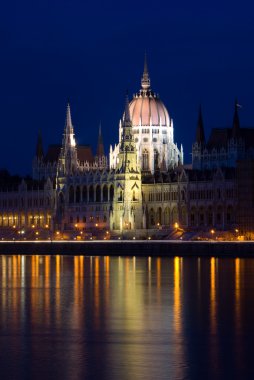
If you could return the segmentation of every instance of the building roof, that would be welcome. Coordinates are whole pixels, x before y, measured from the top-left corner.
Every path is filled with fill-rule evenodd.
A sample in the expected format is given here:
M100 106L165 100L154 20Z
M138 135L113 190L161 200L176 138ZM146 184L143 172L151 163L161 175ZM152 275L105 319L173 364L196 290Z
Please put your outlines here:
M207 143L207 148L209 149L216 148L220 148L224 147L227 148L228 142L233 136L233 132L232 128L213 128L210 135L209 139ZM253 147L254 147L254 128L240 128L238 132L238 137L236 138L241 138L244 140L246 148Z
M87 145L81 145L77 146L77 156L79 161L82 162L89 161L87 162L91 163L95 160L94 159L92 151L91 146ZM54 144L50 144L52 145L49 145L47 153L45 157L45 162L53 163L58 161L58 158L60 154L61 149L61 145Z

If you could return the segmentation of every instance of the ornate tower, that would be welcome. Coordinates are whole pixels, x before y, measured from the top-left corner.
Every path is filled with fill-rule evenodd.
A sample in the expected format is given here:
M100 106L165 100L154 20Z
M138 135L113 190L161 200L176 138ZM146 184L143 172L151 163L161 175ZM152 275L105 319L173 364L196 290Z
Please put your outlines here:
M66 205L68 201L68 185L70 177L71 177L77 173L78 167L77 152L76 145L71 117L70 104L67 104L66 120L64 132L62 141L62 145L60 155L58 160L56 182L56 192L55 213L54 218L55 226L60 229L64 229L64 224L67 222L66 217Z
M204 127L202 114L201 105L200 105L197 125L196 132L196 137L195 141L192 146L192 161L193 169L201 169L203 164L203 151L205 147L206 142L205 137Z
M105 154L103 140L101 127L101 123L99 127L99 132L98 139L97 148L96 152L95 161L100 169L105 169L107 166L107 157Z
M101 157L104 156L104 147L102 134L101 127L101 123L99 127L99 132L98 139L96 155L97 157Z
M125 110L122 122L122 134L120 138L119 145L118 161L115 172L114 188L115 188L113 204L113 211L111 215L111 229L118 230L133 230L142 229L144 225L144 220L142 206L141 177L140 165L138 164L137 153L132 131L132 125L130 117L128 96L126 96Z
M45 168L44 162L44 158L43 145L42 140L41 131L39 131L37 140L35 156L33 160L33 178L39 180L45 178L44 168Z
M70 106L68 102L67 106L65 127L63 137L61 150L58 162L57 177L72 175L76 173L78 166L77 153L76 144L72 122L71 115Z

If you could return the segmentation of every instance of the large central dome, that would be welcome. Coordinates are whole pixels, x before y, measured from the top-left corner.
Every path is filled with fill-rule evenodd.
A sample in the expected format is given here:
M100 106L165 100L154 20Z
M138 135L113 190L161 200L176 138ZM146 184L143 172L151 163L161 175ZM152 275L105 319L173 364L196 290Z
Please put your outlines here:
M170 121L168 112L162 101L155 94L150 91L143 92L142 89L139 94L135 94L133 99L130 104L130 114L132 122L133 127L142 125L143 126L166 126L170 125Z
M157 170L166 171L183 163L183 149L179 150L177 146L174 142L174 132L173 121L163 103L159 98L151 89L146 59L145 57L144 71L141 81L141 88L139 92L134 95L129 107L130 115L126 115L131 119L132 125L132 132L136 150L138 164L142 171L153 173ZM119 124L119 143L114 149L110 147L110 168L117 168L119 151L124 133L124 126L125 114Z
M170 118L167 110L163 103L155 93L151 91L150 84L150 80L148 72L146 60L145 59L144 71L143 76L141 80L141 89L138 93L134 95L133 99L130 104L130 115L132 122L133 126L170 126Z

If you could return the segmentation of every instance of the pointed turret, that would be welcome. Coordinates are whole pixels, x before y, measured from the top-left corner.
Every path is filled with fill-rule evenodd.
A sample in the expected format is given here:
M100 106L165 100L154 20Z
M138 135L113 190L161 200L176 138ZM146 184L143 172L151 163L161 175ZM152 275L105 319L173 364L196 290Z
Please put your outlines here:
M148 90L150 87L150 80L148 70L147 60L147 56L145 52L144 65L144 70L143 75L141 81L141 86L143 90Z
M74 135L74 131L72 123L70 105L68 102L67 106L66 117L65 127L63 136L62 145L58 166L60 172L65 175L69 175L73 174L76 170L78 166L77 155L76 143Z
M131 121L130 115L129 102L128 93L126 93L125 104L125 110L123 118L123 127L130 127L132 126Z
M37 140L36 149L36 155L37 159L41 159L41 161L44 157L43 146L42 140L41 131L39 131Z
M235 102L234 113L233 121L232 134L233 138L238 138L240 134L240 125L238 111L239 104L238 103L236 98Z
M102 135L101 128L101 123L99 126L99 133L98 138L97 151L96 155L99 157L105 156L104 155L104 147Z
M137 158L137 152L132 131L132 124L130 115L128 94L126 95L125 102L125 108L123 117L120 125L119 148L119 152L117 155L117 163L114 178L115 184L114 186L115 190L112 208L113 211L111 215L111 224L116 229L121 229L119 230L142 228L143 213L142 204L141 181L141 173Z
M200 104L199 113L197 126L196 133L196 142L203 145L205 144L205 137L203 121L201 105Z
M66 131L67 133L71 133L71 129L73 128L72 124L71 113L70 107L70 103L68 101L67 105L66 116L66 126L65 124Z

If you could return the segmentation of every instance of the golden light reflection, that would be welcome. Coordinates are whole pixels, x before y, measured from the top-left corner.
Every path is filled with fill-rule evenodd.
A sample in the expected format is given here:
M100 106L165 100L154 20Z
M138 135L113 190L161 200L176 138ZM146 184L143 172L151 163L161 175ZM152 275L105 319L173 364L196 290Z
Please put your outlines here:
M45 316L46 323L49 324L50 320L49 321L50 313L50 260L51 260L50 256L45 256L44 261L44 274L45 278L44 291L45 303L45 307L46 311Z
M106 284L105 284L107 289L109 288L109 284L110 274L109 269L110 271L109 260L110 260L109 256L105 256L107 257L104 257L104 266L105 276L105 280Z
M216 313L216 307L217 309L216 300L216 260L213 256L210 260L210 314L211 332L215 334L217 322Z
M105 285L104 283L105 300L106 310L108 310L109 304L109 295L110 277L110 260L109 256L105 256L104 259L104 271L105 275L104 279Z
M6 256L2 256L1 265L2 263L2 293L1 291L2 299L2 307L5 308L6 306L6 294L7 276L7 262L6 264L7 259Z
M161 286L161 258L157 258L156 263L156 270L157 286L158 290Z
M97 327L99 327L99 321L100 295L100 288L99 290L100 282L100 260L99 262L100 258L99 257L95 257L94 270L94 299L95 315L95 319Z
M182 258L176 257L174 259L174 329L177 334L181 333L182 328L181 323L181 266Z
M236 258L235 261L235 308L236 324L236 328L240 328L241 317L240 313L241 307L241 290L240 285L241 287L240 280L240 272L241 266L240 268L241 263L239 258Z
M149 294L150 296L151 286L151 257L148 257L148 282L149 290Z
M60 324L61 318L61 291L60 287L61 283L61 257L60 255L56 255L55 258L55 265L56 279L55 294L55 298L56 302L55 303L56 321L57 324Z

